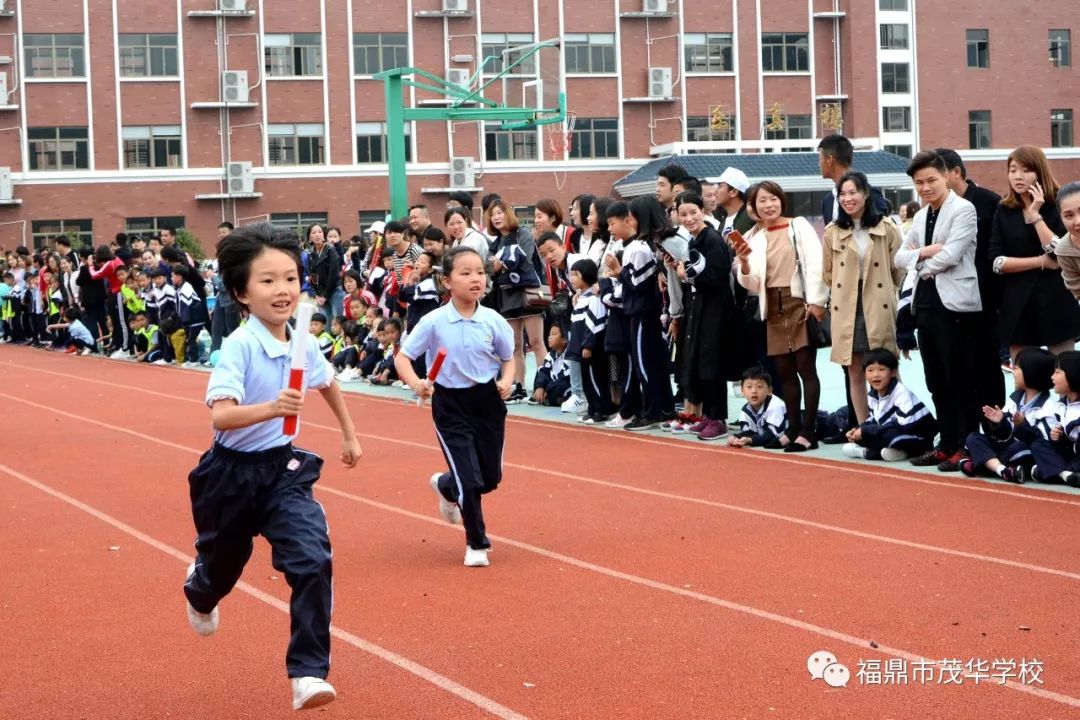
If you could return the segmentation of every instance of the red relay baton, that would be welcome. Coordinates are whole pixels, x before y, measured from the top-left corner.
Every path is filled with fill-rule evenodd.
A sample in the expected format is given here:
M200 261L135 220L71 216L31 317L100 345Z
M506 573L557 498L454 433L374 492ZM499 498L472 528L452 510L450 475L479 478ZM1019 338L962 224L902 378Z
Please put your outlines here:
M292 333L290 347L290 363L289 388L298 391L303 390L304 375L307 356L309 329L311 319L314 313L314 306L303 302L298 309L295 328ZM286 436L296 435L298 426L298 415L284 417L283 432Z
M434 383L440 371L448 351L444 348L439 348L431 367L428 371L425 385L430 386ZM424 396L418 397L417 406L422 408L424 401Z

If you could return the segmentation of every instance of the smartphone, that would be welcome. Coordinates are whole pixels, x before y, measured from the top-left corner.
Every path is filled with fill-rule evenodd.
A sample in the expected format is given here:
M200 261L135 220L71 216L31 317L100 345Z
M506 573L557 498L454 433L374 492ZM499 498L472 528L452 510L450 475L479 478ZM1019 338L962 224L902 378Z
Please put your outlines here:
M733 229L728 235L727 237L732 246L738 251L741 248L747 246L746 240L739 231Z

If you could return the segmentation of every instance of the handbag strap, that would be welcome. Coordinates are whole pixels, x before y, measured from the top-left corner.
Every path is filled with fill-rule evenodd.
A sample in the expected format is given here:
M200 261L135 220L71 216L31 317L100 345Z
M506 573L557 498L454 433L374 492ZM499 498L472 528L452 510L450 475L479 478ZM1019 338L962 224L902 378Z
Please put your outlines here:
M789 236L791 240L796 259L796 263L802 286L804 304L809 304L807 300L808 290L804 267L802 261L798 248L798 241L795 235L794 227L789 227Z

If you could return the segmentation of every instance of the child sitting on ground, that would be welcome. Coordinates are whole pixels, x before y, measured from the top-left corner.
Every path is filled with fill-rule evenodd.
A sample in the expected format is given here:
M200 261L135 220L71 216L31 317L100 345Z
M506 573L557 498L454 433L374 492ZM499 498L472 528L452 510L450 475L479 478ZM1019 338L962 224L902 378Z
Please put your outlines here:
M1080 351L1066 351L1058 355L1056 367L1052 377L1053 389L1061 398L1047 408L1047 421L1051 429L1048 438L1036 438L1030 446L1036 465L1032 473L1033 479L1044 482L1064 482L1073 487L1080 487Z
M72 353L78 352L83 355L91 354L95 345L93 337L88 328L82 323L80 310L75 306L64 308L63 316L67 322L53 324L48 326L46 330L62 333L61 344L68 346L65 352Z
M745 371L742 375L740 387L743 398L747 401L742 408L739 421L740 428L738 433L729 439L728 445L735 448L751 446L758 447L767 445L784 436L787 426L787 416L785 403L773 394L771 375L760 366L753 366Z
M326 359L330 359L332 352L334 340L333 336L326 331L327 321L326 315L320 312L316 312L312 316L309 326L309 331L317 340L320 351Z
M135 360L150 363L164 363L161 339L162 335L157 325L151 324L146 311L139 311L133 316L131 324L134 338Z
M382 357L372 374L371 385L389 385L395 383L398 379L398 374L395 365L395 357L400 348L400 340L402 332L401 322L396 318L390 318L384 322L384 349Z
M560 406L569 397L571 384L568 365L565 359L567 340L564 328L556 321L548 331L548 344L549 352L542 366L537 370L534 380L534 392L527 402L533 405Z
M967 477L976 477L984 470L1009 482L1025 483L1029 478L1033 462L1030 445L1037 438L1047 439L1051 429L1048 419L1054 416L1043 414L1044 409L1051 413L1055 404L1050 398L1055 361L1052 354L1040 348L1024 348L1017 356L1012 368L1015 390L1008 398L1004 408L985 406L981 409L987 422L986 433L971 433L965 441L969 457L960 461L959 468Z
M865 353L863 363L869 390L869 415L867 421L847 433L848 442L843 448L844 454L852 458L897 462L923 453L930 448L937 431L937 422L923 403L898 379L898 357L887 349L878 348Z

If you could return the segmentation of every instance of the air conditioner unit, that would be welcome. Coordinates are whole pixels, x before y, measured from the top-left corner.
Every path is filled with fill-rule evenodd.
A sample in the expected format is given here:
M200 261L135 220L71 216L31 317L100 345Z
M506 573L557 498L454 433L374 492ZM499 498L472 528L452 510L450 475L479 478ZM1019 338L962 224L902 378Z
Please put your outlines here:
M13 199L13 188L12 175L10 167L0 167L0 202L5 201L9 201Z
M227 193L232 194L245 194L254 192L254 185L253 164L250 162L228 162L226 168Z
M468 10L468 0L442 0L443 4L443 12L464 12Z
M649 96L655 98L664 98L672 96L672 68L668 67L649 67Z
M469 85L471 74L468 69L448 69L446 79L450 84L467 88Z
M668 0L644 0L643 10L647 13L664 13L668 12Z
M450 186L455 189L462 188L471 188L475 186L475 170L473 157L452 157L450 164Z
M8 101L8 89L7 74L3 72L0 72L0 105L6 105Z
M222 79L221 98L223 102L232 103L245 103L249 101L249 97L248 74L246 70L227 70L222 72Z
M4 12L8 9L7 6L7 0L0 0L0 12Z
M218 0L218 9L221 11L226 11L241 12L247 10L247 0Z

